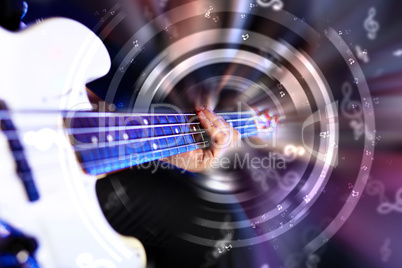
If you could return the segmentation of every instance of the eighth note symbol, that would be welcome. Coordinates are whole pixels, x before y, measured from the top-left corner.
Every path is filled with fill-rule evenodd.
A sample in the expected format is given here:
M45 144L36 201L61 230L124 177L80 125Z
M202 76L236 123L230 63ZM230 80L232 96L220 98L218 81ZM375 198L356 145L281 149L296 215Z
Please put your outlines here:
M377 31L379 30L379 26L380 27L378 22L374 20L373 19L376 14L376 9L373 7L372 6L369 10L368 15L364 22L364 27L368 33L367 34L368 38L372 40L376 39Z

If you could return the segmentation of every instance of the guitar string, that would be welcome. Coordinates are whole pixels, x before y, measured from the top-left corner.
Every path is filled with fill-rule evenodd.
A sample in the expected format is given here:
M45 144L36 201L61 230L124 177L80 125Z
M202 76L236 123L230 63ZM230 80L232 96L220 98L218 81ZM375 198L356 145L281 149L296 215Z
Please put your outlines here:
M190 128L192 125L192 130L196 129L196 126L200 127L198 129L202 129L200 123L175 123L173 124L146 125L128 126L123 127L115 126L103 126L99 127L77 128L64 128L65 132L70 135L79 134L102 133L110 132L114 132L118 131L119 132L131 130L148 129L162 128L166 128L171 127L172 134L176 130L181 132L180 128L173 128L176 127L181 127L185 126ZM259 124L255 124L253 120L253 124L248 124L237 126L230 125L234 128L237 128L251 126L256 126Z
M90 118L99 116L99 114L106 115L109 117L143 117L162 116L197 116L197 114L195 113L180 113L182 114L176 113L133 113L111 112L83 112L77 113L73 111L69 111L68 114L72 113L73 117L86 117ZM256 112L233 112L221 113L220 112L216 113L218 116L241 115L256 114ZM89 114L91 116L86 116Z
M186 147L192 145L196 145L203 144L206 148L208 143L209 142L206 141L202 142L192 143L190 144L177 146L169 148L160 149L152 151L145 152L133 154L127 154L122 156L121 155L116 157L102 159L89 161L85 161L80 163L81 167L85 169L89 166L103 165L110 164L119 164L115 162L120 162L124 161L128 159L133 159L133 155L135 155L138 159L143 155L150 154L150 152L153 156L155 153L161 153L164 151L169 151L173 149L176 149ZM155 158L157 159L153 159L143 162L142 163L153 161L153 160L162 159L160 158ZM185 152L197 150L203 148L197 148L193 150L188 150ZM181 154L179 151L179 153L171 155L170 156ZM142 164L141 163L137 163L134 165ZM252 134L252 132L248 133L246 134ZM131 165L129 166L135 166Z
M163 151L167 151L181 148L186 147L190 145L202 145L206 147L208 142L204 141L205 142L199 142L187 145L182 145L176 146L171 148L161 149L154 151L145 152L133 154L120 155L120 156L90 161L85 161L81 163L80 163L83 168L87 168L93 166L99 165L114 164L118 164L115 162L121 162L130 159L132 160L135 154L136 158L141 159L141 156L146 159L145 155L147 155L151 153L153 155L157 153L162 153ZM152 159L147 161L146 162L152 161L157 159ZM196 148L194 150L203 149L201 148ZM190 150L185 151L187 152ZM176 154L180 154L180 151L179 153Z
M184 136L189 135L198 135L204 133L203 131L196 133L192 132L174 135L157 136L149 138L144 138L127 140L97 143L83 143L79 145L71 144L75 152L79 152L92 150L102 148L110 148L121 145L131 145L144 143L151 140L156 140L159 145L159 140L176 137L181 137L185 140ZM241 137L244 138L251 134L253 136L259 134L267 133L272 132L266 129L262 130L257 128L251 130L247 132L241 133ZM13 151L14 156L16 160L22 160L26 159L25 154L18 151ZM166 144L171 148L171 144L166 140ZM152 148L151 150L147 152L153 152ZM176 140L174 144L178 144ZM84 146L94 146L92 147L86 147ZM110 146L101 146L103 145L108 145ZM110 143L114 143L111 146ZM189 146L194 143L190 143Z
M250 135L255 135L259 133L257 132L256 134L254 130L254 132L244 133L242 135L244 139ZM100 164L104 164L105 161L107 161L107 159L103 159L99 160L92 161L90 162L96 162ZM141 155L152 153L152 154L155 152L149 151L148 152L136 153L137 157L140 157L137 155ZM176 148L179 147L186 147L190 145L195 145L193 144L188 144L186 145L176 146ZM175 148L170 147L172 148L159 149L165 151L170 150ZM81 167L81 168L85 169L85 165L83 166L84 163L78 163ZM205 147L200 147L200 149L205 148L207 142L200 142L199 144L205 143L204 144ZM143 163L156 160L158 159L155 159L151 160L147 160L143 162L141 163ZM25 158L25 154L21 154L18 156L23 156L24 160ZM116 169L117 170L121 169L128 168L128 166L126 167ZM126 158L130 156L130 154L125 156L127 157ZM175 154L172 155L174 155L181 154L179 153ZM92 165L96 165L93 163L92 163ZM88 163L89 163L89 161L85 162ZM120 167L121 167L121 163L120 162ZM135 166L133 165L128 165L131 166Z
M87 118L99 117L99 115L106 115L110 117L117 117L121 116L128 117L132 117L137 116L135 117L164 116L196 116L196 113L164 113L160 112L156 113L141 113L135 112L137 113L121 112L105 112L91 111L57 110L10 110L8 111L0 111L0 118L9 119L11 114L25 113L30 114L56 114L64 116L69 114L74 115L71 117L89 117ZM243 112L221 112L215 113L218 115L241 115L256 114L256 112L248 111Z
M150 125L144 124L139 125L121 126L116 125L112 126L108 126L88 127L78 127L76 128L72 127L68 127L64 129L67 130L68 134L86 134L95 132L99 132L100 130L111 131L129 130L144 129L163 127L186 126L198 126L202 124L199 122L192 122L190 123L185 123L151 124ZM250 120L250 122L256 121L252 119L257 119L260 117L251 117L246 119L248 120L240 119L226 120L226 122L233 123L241 122Z
M116 126L111 126L89 127L79 127L75 128L69 127L63 127L67 135L80 134L86 134L103 132L112 131L121 131L128 130L145 129L163 127L186 126L199 126L202 124L198 122L192 123L182 123L160 124L145 125L123 126L122 127ZM11 139L17 139L19 133L24 132L38 130L42 130L48 127L44 126L38 129L36 128L20 128L17 130L10 130L2 131L5 135ZM241 122L247 120L240 119L236 119L238 120L233 119L229 123ZM254 121L253 119L257 119L260 117L253 117L248 119ZM261 120L256 120L262 125L265 123ZM253 124L249 124L250 126Z
M15 151L11 152L14 156L16 160L26 160L26 154L21 152L22 151ZM246 138L248 134L249 135L256 135L262 133L269 133L268 131L264 132L265 131L257 130L257 129L252 131L243 133L241 134L242 138ZM84 148L82 149L90 150L102 148L109 148L112 146L106 146L104 147L98 147L88 148ZM175 147L168 147L163 149L161 150L164 150L175 149L173 148ZM196 142L192 143L190 143L182 146L189 146L195 144ZM145 152L140 152L143 153L151 153L155 151L153 150L152 150ZM75 153L76 152L81 151L74 148ZM87 143L87 145L92 145L91 143ZM192 133L190 133L185 134L188 135ZM139 154L137 152L133 154ZM72 145L73 147L76 145ZM177 142L174 143L177 144Z
M168 135L157 136L146 138L139 138L127 140L111 141L100 142L94 143L88 143L74 144L74 150L76 151L80 151L88 149L105 148L116 146L125 145L134 145L134 143L144 143L148 141L152 141L154 140L158 141L164 139L176 137L184 137L184 136L200 134L205 133L205 131L199 131L195 132L192 132L180 134ZM78 148L82 145L92 145L95 147L91 148Z
M125 140L116 140L100 142L83 142L79 144L73 144L73 147L74 145L76 151L80 151L86 149L104 148L109 147L124 145L132 145L135 143L144 143L150 141L157 141L169 138L178 137L182 137L192 135L203 134L207 132L204 130L200 130L202 131L197 131L189 132L178 134L162 135L158 136L146 137L137 138ZM94 147L90 148L77 148L83 145L88 145L88 146L92 145ZM251 127L249 126L239 126L241 127L236 127L236 129L244 128L247 127ZM249 132L254 132L259 130L256 128ZM259 131L259 133L264 133L263 131ZM257 125L253 125L251 126L255 126Z
M153 125L131 126L133 129L138 128L163 127L163 124L157 124ZM263 132L265 132L260 129L255 129L248 133L242 133L242 136L246 136L253 135ZM260 117L249 117L251 118L230 119L227 121L232 122L236 122L250 120L255 119ZM178 126L200 125L200 123L177 123L176 125ZM91 113L95 116L99 117L100 113L98 112L86 112L79 114L85 116ZM112 130L117 131L122 129L118 127L113 129L112 127L104 127L103 129L111 131ZM245 112L239 113L235 112L233 113L218 113L218 115L239 114L245 114ZM243 126L235 127L234 128L248 127L257 126L255 124L252 124ZM108 113L109 115L118 116L122 116L122 113ZM171 114L172 116L189 115L196 115L194 114ZM198 134L193 132L182 134L178 136L192 135L190 134ZM145 152L140 154L156 153L156 150ZM3 119L5 113L9 117L10 113L8 110L6 113L1 112ZM138 114L136 115L147 117L151 116L148 114ZM164 151L173 149L176 147L169 147L161 150L165 150ZM190 145L197 144L195 143L184 145L178 147L186 147ZM161 135L153 138L154 139L162 139ZM133 117L135 115L131 113L126 115ZM170 127L174 124L166 124L167 127ZM169 116L169 114L158 114L164 116ZM139 142L134 140L129 140L132 142ZM248 112L248 114L256 114L255 113ZM11 134L8 130L7 136ZM98 133L99 128L95 128ZM142 142L148 139L143 139ZM79 113L75 113L76 116ZM157 113L152 115L158 115ZM76 130L80 128L75 128ZM86 132L87 134L91 132ZM80 133L86 133L82 132ZM84 129L86 128L81 128ZM95 161L98 162L100 161Z
M184 145L180 145L172 147L155 150L153 150L145 152L130 154L121 155L116 157L110 157L108 158L89 161L84 161L80 163L81 167L85 169L87 168L94 167L97 165L101 165L114 164L119 166L118 164L119 162L121 167L121 162L122 162L128 159L133 159L133 154L138 159L139 159L145 155L153 154L151 155L153 156L157 153L161 153L165 151L168 151L193 145L198 145L203 144L205 149L206 148L208 143L208 141L204 141L202 142L196 142ZM137 165L139 164L152 161L155 160L160 159L162 159L158 157L158 158L151 159L140 163L136 163L133 165L128 165L131 166ZM196 148L192 150L186 150L186 152L197 150L203 148ZM181 154L181 152L176 153L169 155L171 156ZM251 132L249 133L243 133L246 135L251 135L255 133ZM116 170L120 169L121 168L117 168Z

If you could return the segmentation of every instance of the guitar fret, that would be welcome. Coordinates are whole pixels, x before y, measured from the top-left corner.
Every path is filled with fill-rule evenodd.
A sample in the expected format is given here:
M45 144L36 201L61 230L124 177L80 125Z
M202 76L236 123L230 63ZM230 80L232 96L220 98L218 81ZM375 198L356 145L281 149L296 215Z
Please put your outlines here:
M159 140L160 148L163 149L164 149L168 147L167 139L166 138L162 138ZM162 116L160 116L159 118L158 116L159 123L166 123L168 122L166 117ZM170 155L168 151L163 151L162 154L163 157L169 157ZM164 137L166 134L164 128L161 128Z
M110 142L99 142L95 144L92 143L94 146L93 148L86 148L75 145L75 151L80 151L90 149L101 148L114 146L121 145L126 145L134 143L139 143L148 141L153 140L157 140L161 138L165 138L183 136L192 135L195 133L203 133L206 131L197 131L199 132L194 132L178 134L168 135L159 136L147 137L140 138L129 140L121 140ZM88 142L85 144L92 144L90 143L92 142Z
M204 137L205 133L199 122L193 122L189 119L196 114L155 114L151 115L145 114L114 114L106 117L103 113L101 117L89 116L81 116L77 118L70 119L70 126L67 126L66 132L76 139L74 147L81 160L81 164L89 174L99 174L116 170L136 164L145 162L206 147L209 141ZM256 135L263 132L269 132L271 121L262 122L255 112L245 113L217 113L240 132L242 138ZM128 158L138 157L139 160L127 162Z
M143 125L128 126L118 127L120 126L109 127L103 126L99 127L81 128L77 129L73 128L66 128L66 133L69 134L78 134L82 133L85 134L95 132L109 131L128 130L137 129L135 130L142 129L161 127L175 127L183 125L183 123L174 123L172 124L161 124L145 126ZM186 123L189 125L200 125L200 123L195 122L193 123Z
M134 146L135 152L131 147L126 145L134 145L132 144L122 145L118 145L117 148L107 147L103 147L97 148L87 149L81 152L82 160L85 162L94 158L93 152L100 152L100 158L98 154L96 159L106 159L110 157L110 156L114 157L119 154L117 153L125 155L135 153L139 153L143 152L146 153L155 152L161 149L170 149L176 147L178 148L178 153L186 152L186 151L198 149L199 148L194 141L187 139L187 140L180 136L174 143L166 141L163 146L159 145L162 143L158 142L162 139L156 139L152 142L147 140L138 146ZM192 135L192 133L189 133L185 136ZM167 156L166 151L163 155ZM157 147L157 148L154 147L154 143ZM167 140L164 137L163 140ZM173 143L174 147L171 147Z
M75 135L74 137L80 142L88 144L94 144L94 146L112 146L122 144L129 144L133 142L142 142L148 140L157 140L160 138L166 138L170 136L190 135L192 136L185 136L186 141L189 142L191 137L195 142L196 138L193 134L204 133L206 131L194 131L190 132L190 129L184 129L189 132L184 132L181 128L180 132L179 129L177 132L183 134L177 134L163 135L164 131L158 133L158 131L153 132L137 131L133 130L128 133L128 139L121 138L122 135L119 135L116 131L115 133L111 132L100 133L96 133L90 137L87 135ZM243 126L237 127L235 128L242 134L251 129L253 131L257 130L256 124ZM96 142L94 143L92 138L95 138ZM107 137L113 137L110 139ZM79 148L76 149L79 151ZM202 140L203 138L201 134Z

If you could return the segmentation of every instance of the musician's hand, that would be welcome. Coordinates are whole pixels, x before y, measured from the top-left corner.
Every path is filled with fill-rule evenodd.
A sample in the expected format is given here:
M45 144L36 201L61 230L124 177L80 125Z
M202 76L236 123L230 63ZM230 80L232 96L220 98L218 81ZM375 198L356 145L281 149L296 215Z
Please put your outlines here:
M162 159L161 160L169 163L191 172L202 172L214 167L219 167L219 160L227 151L235 147L239 142L241 137L240 133L226 122L222 117L217 115L210 108L199 107L197 110L197 115L202 127L210 138L210 146L204 149L200 149Z

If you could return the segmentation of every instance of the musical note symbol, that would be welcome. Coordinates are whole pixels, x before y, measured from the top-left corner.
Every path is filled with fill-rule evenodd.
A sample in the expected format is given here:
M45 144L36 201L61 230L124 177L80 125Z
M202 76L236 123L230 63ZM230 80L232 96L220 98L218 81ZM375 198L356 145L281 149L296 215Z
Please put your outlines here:
M382 257L382 261L385 262L387 262L389 258L392 254L392 252L389 247L391 240L388 238L387 238L381 248L380 251Z
M397 192L395 196L395 203L383 202L377 207L377 209L378 213L383 214L387 214L393 211L399 212L402 213L402 188L400 188Z
M357 101L353 101L350 99L352 94L352 87L350 83L346 82L345 82L342 87L342 92L344 96L344 97L341 102L341 111L344 116L352 120L350 122L350 126L354 131L355 138L357 141L360 137L360 136L364 134L364 125L362 117L363 114L362 109L362 105Z
M383 202L387 202L387 199L384 194L384 186L382 182L377 180L373 180L369 181L366 187L366 193L369 195L373 196L377 195L380 197L380 201Z
M307 203L309 203L311 200L308 195L307 195L303 197L304 201Z
M205 17L209 19L210 17L211 12L213 9L213 8L211 5L207 11L206 10Z
M227 246L228 244L231 240L233 236L232 231L231 231L233 227L230 221L231 217L228 213L224 218L224 222L221 226L221 232L224 236L223 239L219 240L215 242L214 246L217 250L218 251L214 250L209 254L215 259L219 257L219 254L222 254L225 250L232 248L232 246L231 245ZM208 258L211 263L211 258L207 257L207 260ZM204 265L208 265L208 263L201 266L204 267L206 266Z
M358 58L364 62L364 63L368 63L369 62L369 58L367 52L367 50L366 49L362 50L360 46L356 45L358 46L355 46L356 54L357 54L357 58Z
M330 135L329 131L325 131L327 132L320 132L320 135L319 136L323 138L326 138L330 136Z
M248 39L249 37L249 35L247 34L243 35L242 36L242 37L244 41Z
M263 0L257 0L258 5L265 8L266 7L271 7L272 5L272 9L276 11L281 10L283 8L283 4L282 0L269 0L271 1Z
M379 31L379 27L380 27L378 22L374 20L373 19L376 14L376 10L373 6L369 9L368 16L364 22L364 27L368 33L367 32L367 37L372 40L374 40L376 37L378 29Z
M352 196L354 197L358 197L359 194L360 193L354 190L352 190Z

